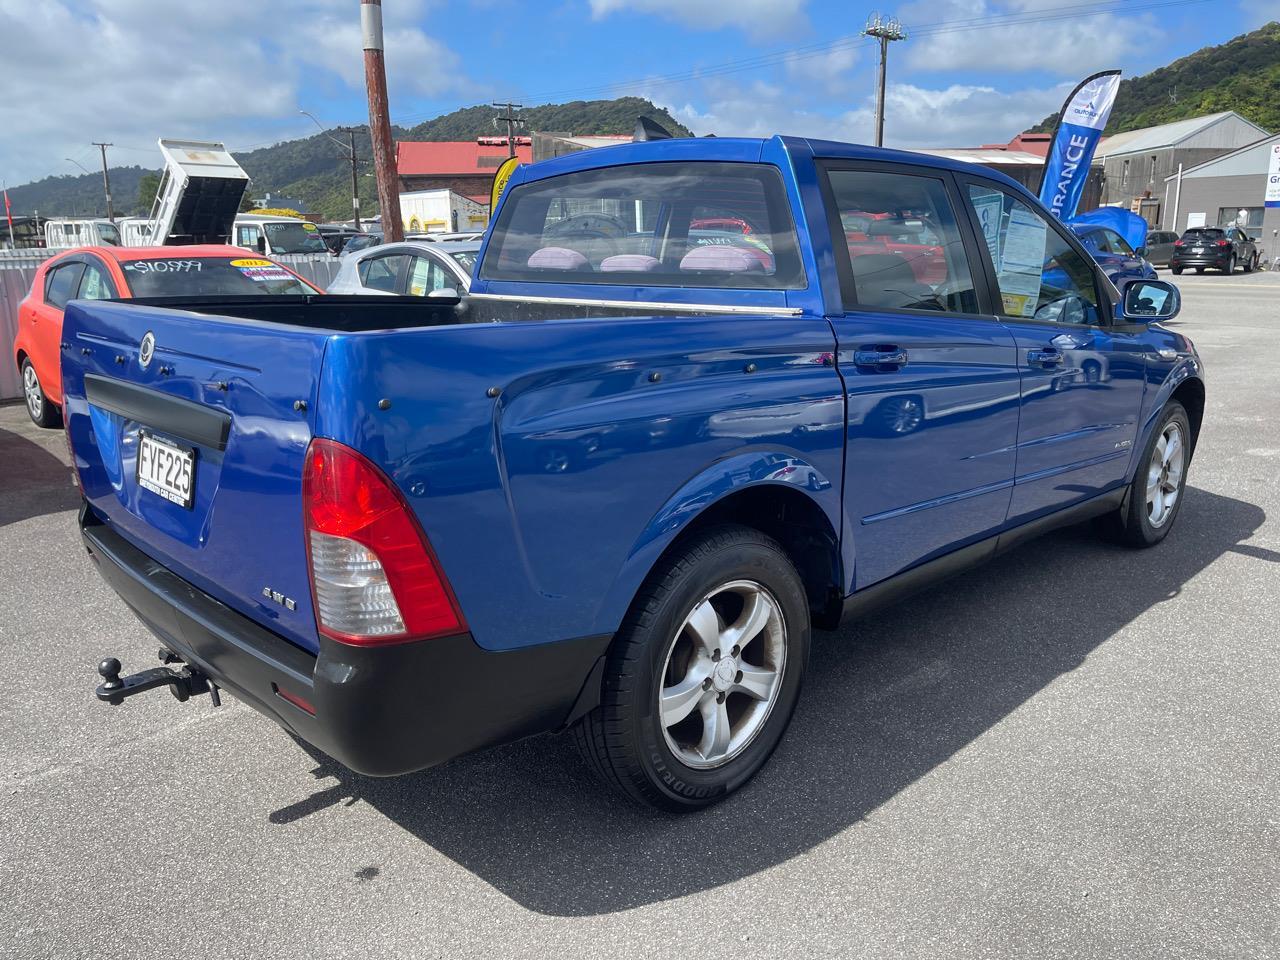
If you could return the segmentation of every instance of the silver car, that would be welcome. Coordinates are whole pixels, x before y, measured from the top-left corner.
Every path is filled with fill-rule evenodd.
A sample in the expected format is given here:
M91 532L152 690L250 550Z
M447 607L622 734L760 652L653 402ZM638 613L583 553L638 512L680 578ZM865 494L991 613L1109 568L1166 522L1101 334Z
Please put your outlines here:
M470 273L480 247L480 242L429 242L416 240L375 246L342 258L339 272L327 289L330 294L361 294L427 296L455 296L467 292L470 284Z

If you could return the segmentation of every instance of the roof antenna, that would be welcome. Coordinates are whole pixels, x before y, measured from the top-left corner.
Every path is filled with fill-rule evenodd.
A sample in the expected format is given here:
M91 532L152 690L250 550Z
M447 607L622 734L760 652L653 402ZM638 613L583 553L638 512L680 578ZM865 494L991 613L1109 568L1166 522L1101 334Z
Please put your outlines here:
M634 130L633 141L638 142L672 139L672 134L662 126L654 121L644 116L638 116Z

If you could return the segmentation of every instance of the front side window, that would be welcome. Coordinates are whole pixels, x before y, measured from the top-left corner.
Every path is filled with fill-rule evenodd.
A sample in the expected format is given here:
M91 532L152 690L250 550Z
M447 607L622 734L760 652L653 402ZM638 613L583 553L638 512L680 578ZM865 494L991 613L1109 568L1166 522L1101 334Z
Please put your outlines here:
M968 188L970 199L982 229L999 287L1002 314L1009 317L1079 324L1098 324L1102 322L1094 267L1089 260L1075 250L1040 213L1013 196L993 187L971 184Z
M256 249L259 240L260 234L257 226L249 225L239 225L236 230L237 239L236 245L252 250Z
M415 257L411 271L408 291L410 296L426 296L434 291L449 287L456 287L456 282L439 263L429 257Z
M946 186L941 179L922 175L860 170L832 170L828 175L839 223L848 252L857 305L870 307L978 313L978 304L971 272Z
M116 294L110 281L102 269L94 264L86 264L77 297L81 299L97 300L114 298Z
M1135 255L1133 249L1129 244L1120 234L1108 229L1103 229L1103 233L1110 252L1131 257Z
M505 201L482 267L484 279L543 282L752 289L798 289L806 286L793 220L778 170L769 165L699 161L625 165L568 174L518 186Z
M117 228L113 223L98 223L97 228L100 242L104 245L111 246L121 246L121 241L120 234Z

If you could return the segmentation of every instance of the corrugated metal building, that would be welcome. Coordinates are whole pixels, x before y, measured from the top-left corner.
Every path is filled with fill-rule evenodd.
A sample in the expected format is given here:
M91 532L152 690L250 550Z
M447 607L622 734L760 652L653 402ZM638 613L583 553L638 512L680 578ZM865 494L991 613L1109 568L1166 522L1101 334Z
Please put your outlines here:
M1259 242L1266 258L1273 259L1280 255L1280 207L1264 207L1264 199L1272 153L1280 147L1280 132L1195 166L1184 166L1180 177L1176 172L1163 181L1162 199L1168 214L1162 225L1167 229L1181 232L1189 226L1235 224Z

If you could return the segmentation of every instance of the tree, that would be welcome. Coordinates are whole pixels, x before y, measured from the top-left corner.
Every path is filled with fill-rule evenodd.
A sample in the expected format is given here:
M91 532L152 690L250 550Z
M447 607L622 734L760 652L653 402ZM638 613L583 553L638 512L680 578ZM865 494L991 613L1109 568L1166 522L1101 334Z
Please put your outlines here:
M250 190L247 183L239 206L238 211L242 213L254 211L255 204Z
M145 216L149 214L153 207L161 182L160 174L155 172L146 172L141 178L138 185L137 202L138 212Z

